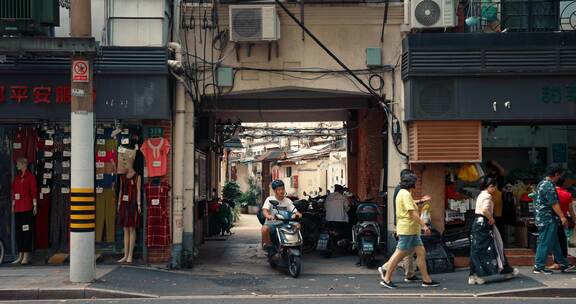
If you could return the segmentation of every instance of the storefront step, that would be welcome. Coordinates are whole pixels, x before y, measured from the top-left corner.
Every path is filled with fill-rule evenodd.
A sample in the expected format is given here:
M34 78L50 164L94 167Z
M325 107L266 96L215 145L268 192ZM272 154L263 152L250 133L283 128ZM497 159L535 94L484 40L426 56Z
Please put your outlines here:
M534 264L535 254L531 251L531 255L516 255L512 254L512 255L507 254L507 258L511 266L533 266ZM455 268L465 268L469 267L469 257L455 257ZM569 260L571 264L576 264L576 257L570 256ZM553 260L550 256L546 265L551 265L553 262Z

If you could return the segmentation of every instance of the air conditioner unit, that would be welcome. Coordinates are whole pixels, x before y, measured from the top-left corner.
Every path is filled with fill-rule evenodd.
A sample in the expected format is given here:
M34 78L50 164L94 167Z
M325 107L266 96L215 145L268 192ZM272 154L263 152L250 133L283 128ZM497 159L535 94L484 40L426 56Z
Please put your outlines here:
M274 5L231 5L229 8L231 41L240 42L274 41L280 39L280 24L276 8Z
M457 24L456 6L457 0L411 0L411 28L440 28L455 27Z

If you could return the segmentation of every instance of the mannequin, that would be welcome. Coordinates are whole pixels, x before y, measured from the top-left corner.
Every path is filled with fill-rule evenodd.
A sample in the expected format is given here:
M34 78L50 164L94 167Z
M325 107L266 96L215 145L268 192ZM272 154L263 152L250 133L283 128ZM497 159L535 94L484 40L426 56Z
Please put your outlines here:
M132 165L130 165L126 174L121 176L120 181L120 190L118 198L118 209L120 225L123 227L124 237L124 257L117 262L121 263L133 263L133 254L136 238L136 228L138 227L141 213L141 176L137 174Z
M37 212L37 191L36 178L32 173L28 171L28 160L25 158L18 158L16 162L17 167L20 172L15 178L12 185L12 210L15 218L16 240L19 253L18 258L11 264L28 264L31 258L30 254L32 250L34 240L33 237L33 229L34 217Z

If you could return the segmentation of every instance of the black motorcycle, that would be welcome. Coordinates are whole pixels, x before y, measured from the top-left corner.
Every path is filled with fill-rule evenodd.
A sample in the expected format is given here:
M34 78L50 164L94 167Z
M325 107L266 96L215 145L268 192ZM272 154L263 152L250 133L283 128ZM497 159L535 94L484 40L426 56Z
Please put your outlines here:
M309 200L300 200L295 202L294 204L296 208L302 215L301 226L303 241L303 253L309 253L315 250L320 233L325 214L324 203L325 197L309 197Z
M351 234L351 225L347 223L343 222L324 222L318 241L317 247L316 248L324 258L329 258L339 249L348 253L352 251Z
M380 232L380 227L378 223L378 207L376 203L370 202L361 202L356 209L356 224L352 227L353 248L357 250L357 254L359 259L359 265L368 265L373 261L380 250L381 237Z

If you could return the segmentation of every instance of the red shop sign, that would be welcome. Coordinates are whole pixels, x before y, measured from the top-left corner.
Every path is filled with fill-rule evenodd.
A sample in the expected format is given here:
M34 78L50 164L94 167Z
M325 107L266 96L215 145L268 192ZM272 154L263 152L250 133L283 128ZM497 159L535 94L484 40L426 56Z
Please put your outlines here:
M19 104L27 102L31 102L35 104L48 104L52 103L61 104L67 104L71 103L71 86L57 86L54 88L51 86L38 86L16 85L12 85L8 86L0 85L0 104L10 101ZM96 98L96 93L94 89L93 91L92 99L95 104Z

